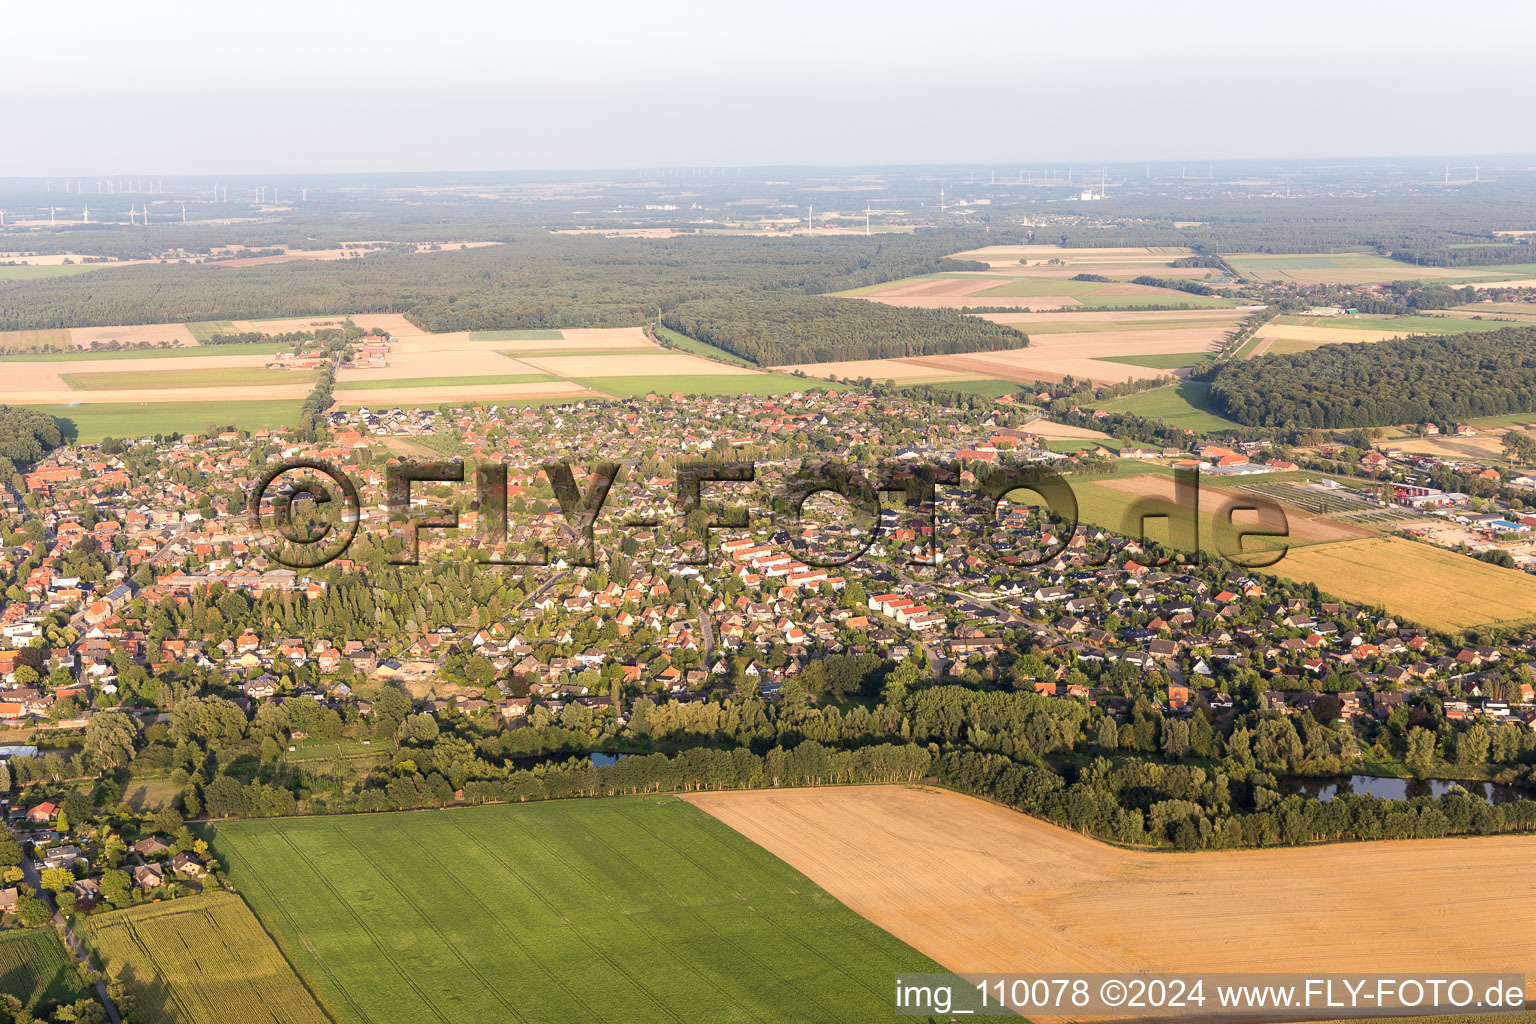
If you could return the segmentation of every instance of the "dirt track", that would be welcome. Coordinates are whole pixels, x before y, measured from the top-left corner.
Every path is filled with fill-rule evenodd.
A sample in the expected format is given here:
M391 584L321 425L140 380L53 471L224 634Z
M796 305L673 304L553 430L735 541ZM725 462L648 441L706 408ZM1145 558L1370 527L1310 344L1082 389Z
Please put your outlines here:
M1536 852L1536 837L1513 836L1343 844L1306 848L1173 854L1121 850L984 801L921 787L884 786L703 793L684 797L811 877L849 907L955 971L1346 971L1371 972L1518 971L1536 975L1536 893L1522 881Z

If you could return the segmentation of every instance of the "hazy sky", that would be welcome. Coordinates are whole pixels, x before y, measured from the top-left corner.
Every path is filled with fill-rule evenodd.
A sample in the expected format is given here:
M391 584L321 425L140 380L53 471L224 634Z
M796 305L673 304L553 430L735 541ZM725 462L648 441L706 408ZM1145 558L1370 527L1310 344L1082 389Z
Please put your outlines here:
M934 3L884 2L543 2L267 0L252 4L9 0L0 6L0 176L148 172L161 174L740 165L1213 159L1536 151L1530 127L1536 67L1529 57L1536 3L1358 2L1174 2L1170 0Z

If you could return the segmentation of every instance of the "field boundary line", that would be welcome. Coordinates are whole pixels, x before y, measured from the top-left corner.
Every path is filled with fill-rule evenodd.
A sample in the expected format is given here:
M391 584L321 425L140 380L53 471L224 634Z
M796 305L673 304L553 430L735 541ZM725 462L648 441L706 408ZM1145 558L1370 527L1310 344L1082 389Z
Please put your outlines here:
M259 887L266 891L279 912L290 922L299 941L310 950L316 964L346 1001L367 1024L373 1024L373 1019L340 982L321 957L318 950L281 901L271 894L275 892L262 879L260 874L248 859L231 846L229 852L244 863ZM235 894L247 907L301 982L314 998L322 1013L334 1020L336 1016L327 1009L324 1002L314 991L298 966L283 950L283 944L278 936L269 931L261 917L242 896Z
M760 1021L764 1019L749 1006L743 1003L734 995L703 974L693 965L685 962L688 971L727 1001L735 1005L753 1019ZM716 935L717 940L738 950L750 961L751 957L734 942L721 935L718 929L690 906L677 898L670 889L663 884L661 889L675 905L702 923ZM577 821L576 826L582 832L613 852L620 861L633 866L639 873L655 882L660 882L635 861L619 854L607 840ZM649 938L655 941L657 937L642 921L638 915L627 914L623 915ZM603 899L617 911L622 912L608 892L602 892ZM800 990L791 983L781 980L781 984Z
M853 973L841 965L826 958L793 932L785 928L753 907L756 917L800 946L813 956L827 963L856 986L863 988L878 999L885 999L888 994L884 989L877 989L869 984L867 980ZM651 832L644 824L638 824L639 829L652 835L654 839L671 849L684 860L695 865L701 872L732 892L740 898L740 894L715 872L680 849L664 838ZM633 823L633 819L621 809L617 813Z
M684 1024L684 1020L651 990L613 960L605 951L595 944L563 913L546 898L543 893L533 886L495 851L483 843L450 816L449 820L456 830L500 865L557 918L569 928L572 934L615 971L649 999L663 1012L680 1024Z
M281 827L275 825L273 830L289 847L304 866L317 877L335 900L342 905L361 931L366 934L379 954L406 982L442 1024L453 1024L426 994L409 974L404 971L392 955L383 947L374 931L360 918L349 901L344 898L326 876L318 870L302 850Z
M500 917L491 913L490 917L498 929L506 935L514 946L527 957L528 962L533 965L555 986L565 991L568 996L596 1019L607 1021L606 1017L589 1004L561 978L549 969L546 963L538 957L534 953L513 930L507 927ZM477 899L473 891L450 871L443 871L443 875L451 880L456 887L470 897L472 901ZM418 848L426 852L417 838L406 831L405 838Z

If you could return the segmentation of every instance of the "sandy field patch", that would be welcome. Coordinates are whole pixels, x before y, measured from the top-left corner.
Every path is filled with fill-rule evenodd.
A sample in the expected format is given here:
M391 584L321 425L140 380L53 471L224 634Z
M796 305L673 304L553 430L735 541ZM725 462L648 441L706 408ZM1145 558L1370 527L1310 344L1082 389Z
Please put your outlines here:
M1096 262L1086 263L1074 262L1064 266L1053 266L1035 262L1027 264L992 263L989 274L1016 277L1066 279L1087 272L1114 278L1131 278L1144 275L1150 275L1165 278L1194 279L1216 276L1218 272L1209 268L1187 267L1178 268L1166 266L1166 260L1175 257L1158 257L1156 261Z
M493 350L477 349L465 351L397 351L391 353L388 366L380 368L345 369L338 371L337 381L343 383L424 378L485 376L536 373L540 371L518 360L506 357Z
M626 347L621 342L628 341L642 342L647 345L653 345L646 336L643 328L638 326L617 328L562 329L563 339L568 342L598 342L615 347ZM538 342L549 347L558 347L560 342Z
M535 340L522 340L491 342L472 342L477 345L493 345L502 352L514 355L520 352L541 352L546 353L558 351L562 353L574 354L623 350L658 352L666 350L643 337L616 337L611 340L596 339L588 340L573 340L568 337L564 340L539 341Z
M1167 372L1120 363L1109 362L1066 354L1052 354L1032 346L1028 348L981 353L957 354L912 358L909 362L944 370L963 370L985 378L1027 383L1056 383L1068 375L1078 380L1089 379L1101 384L1159 377Z
M1468 886L1468 864L1490 877L1523 877L1536 849L1536 837L1510 836L1339 844L1306 848L1158 854L1118 849L993 804L943 791L914 787L883 786L700 793L683 797L804 873L850 908L956 972L1154 971L1387 972L1504 971L1536 974L1536 891L1524 886Z
M1468 459L1480 461L1493 460L1502 461L1504 457L1501 438L1508 428L1499 428L1494 432L1473 437L1458 438L1452 437L1418 438L1387 442L1382 445L1407 452L1424 453L1452 459ZM1531 418L1536 422L1536 414Z
M866 294L884 297L939 296L968 295L1002 283L998 277L978 275L963 277L940 277L922 278L889 286L879 286L877 290Z
M887 293L871 293L873 294L848 296L905 308L958 309L965 307L1009 307L1021 310L1050 310L1084 305L1076 297L1051 295L1021 297L999 296L892 296Z
M12 252L0 252L0 263L34 266L62 266L68 264L84 265L87 256L77 253L40 254L36 253L14 251ZM90 264L94 266L102 266L107 264Z
M892 379L904 384L949 382L980 379L974 373L944 370L909 362L902 359L875 359L790 365L774 368L779 372L793 372L797 370L818 378L836 377L842 379L869 377L877 381Z
M1021 428L1040 437L1051 440L1103 439L1111 436L1100 431L1053 422L1041 417L1028 422Z
M200 356L158 358L153 360L116 359L46 362L7 362L4 369L6 401L18 403L68 402L82 399L86 393L69 388L60 376L67 373L105 373L120 372L142 374L147 371L160 372L251 367L264 367L272 358L264 355ZM125 389L110 392L132 396L127 400L150 399L148 391ZM221 397L237 390L232 388L209 389ZM91 392L89 401L104 401L98 392ZM161 400L157 393L153 400Z
M1210 308L1206 309L1138 311L1133 309L1110 312L1064 312L1056 313L1028 311L978 314L983 319L1006 325L1036 323L1081 322L1108 322L1121 325L1172 320L1199 320L1206 319L1234 324L1244 315L1261 307L1241 307L1228 309Z
M1056 259L1075 264L1116 263L1145 263L1151 265L1165 264L1172 260L1193 254L1193 250L1179 247L1134 247L1066 248L1050 245L1023 245L1019 246L990 246L953 254L952 259L968 259L991 264L1018 264L1021 259L1027 259L1031 264Z
M1210 327L1159 329L1138 331L1134 330L1080 333L1039 334L1030 336L1030 347L1040 352L1094 358L1156 354L1174 354L1217 349L1225 338L1232 325L1215 321Z
M1321 343L1343 343L1376 342L1408 337L1416 332L1341 327L1337 328L1290 325L1270 322L1262 326L1256 333L1257 337L1277 340L1282 339Z
M265 401L308 397L313 383L295 374L295 384L289 385L112 390L81 390L37 391L25 395L25 405L60 405L110 403L147 404L166 402L218 402L227 404L245 401Z
M509 400L531 398L596 397L599 393L568 381L544 381L513 384L460 385L413 388L360 389L336 392L338 404L347 406L366 405L403 408L449 404L472 400Z
M1471 283L1471 287L1475 289L1506 288L1536 288L1536 278L1519 279Z
M1353 539L1370 536L1368 532L1328 518L1310 516L1301 510L1286 506L1285 515L1290 538L1296 542L1319 543ZM1138 475L1133 477L1093 480L1094 485L1140 496L1148 496L1172 501L1175 495L1174 478L1158 475ZM1210 516L1215 516L1226 502L1234 498L1246 501L1255 501L1265 496L1224 489L1210 482L1210 478L1202 476L1200 480L1199 497L1200 512ZM1254 513L1239 513L1235 521L1239 528L1253 526L1260 522L1267 526L1270 521L1267 517L1262 519ZM1263 480L1263 477L1255 477L1250 480Z
M312 332L320 329L343 328L347 315L326 315L328 316L288 318L265 320L235 320L231 321L233 331L237 333L256 332L274 335L295 332ZM361 326L374 326L370 323L366 324L354 318L354 322Z
M150 325L130 325L99 327L78 327L70 329L71 343L77 347L88 347L95 341L104 343L112 341L127 343L138 343L145 342L153 344L169 341L185 347L196 347L200 344L184 324L154 324Z
M656 354L529 357L522 361L534 369L530 372L542 372L564 377L601 377L621 375L637 376L748 375L758 371L730 364L725 364L683 353L666 351Z

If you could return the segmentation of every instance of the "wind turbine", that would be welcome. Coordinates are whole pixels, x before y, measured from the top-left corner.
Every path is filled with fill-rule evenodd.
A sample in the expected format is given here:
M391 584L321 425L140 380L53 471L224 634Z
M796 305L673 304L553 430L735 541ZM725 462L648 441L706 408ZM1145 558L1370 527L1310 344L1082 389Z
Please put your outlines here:
M866 210L866 236L870 236L870 207L867 203Z
M183 224L187 223L186 222L186 213L185 202L180 202L181 210L181 219Z
M83 217L82 222L88 224L89 222L89 214L88 203L84 204L83 211Z
M0 209L0 228L4 228L4 217L5 211L2 209Z

